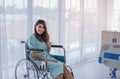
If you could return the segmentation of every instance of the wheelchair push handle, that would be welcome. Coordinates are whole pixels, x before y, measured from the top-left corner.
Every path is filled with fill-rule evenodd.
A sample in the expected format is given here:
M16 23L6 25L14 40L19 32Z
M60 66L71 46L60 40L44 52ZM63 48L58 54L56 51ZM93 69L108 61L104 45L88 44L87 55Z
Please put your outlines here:
M25 43L25 41L20 41L20 43Z

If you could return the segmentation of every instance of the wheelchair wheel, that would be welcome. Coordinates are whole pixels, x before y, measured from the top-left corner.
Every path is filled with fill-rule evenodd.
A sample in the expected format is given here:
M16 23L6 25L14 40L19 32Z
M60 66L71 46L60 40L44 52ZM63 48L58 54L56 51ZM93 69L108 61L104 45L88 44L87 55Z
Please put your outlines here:
M73 77L74 77L74 75L71 67L69 66L67 66L68 71L69 70Z
M23 59L19 61L16 66L15 71L15 79L39 79L38 75L38 71L36 67L32 61L24 59Z

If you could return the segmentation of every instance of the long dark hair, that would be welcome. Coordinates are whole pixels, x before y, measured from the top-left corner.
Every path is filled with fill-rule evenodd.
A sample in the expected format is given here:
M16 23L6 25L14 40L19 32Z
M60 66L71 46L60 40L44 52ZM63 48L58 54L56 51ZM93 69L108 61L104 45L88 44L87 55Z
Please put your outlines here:
M46 22L43 20L40 19L35 23L34 30L36 38L40 41L43 41L47 43L49 40L49 35L47 29ZM43 24L44 25L44 29L45 29L42 35L38 34L36 30L36 26L40 24Z

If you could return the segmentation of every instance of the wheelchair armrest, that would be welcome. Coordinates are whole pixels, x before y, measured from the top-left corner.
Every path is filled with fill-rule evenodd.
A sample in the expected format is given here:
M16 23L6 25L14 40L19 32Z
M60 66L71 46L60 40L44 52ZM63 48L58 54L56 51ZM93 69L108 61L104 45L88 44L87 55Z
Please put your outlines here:
M29 48L31 49L27 49L27 51L45 51L42 49L35 49Z
M65 63L65 57L64 56L56 55L51 55L51 56L60 61Z
M65 49L63 45L51 45L51 47L55 48L59 48L63 49L64 52L64 56L62 57L56 57L57 59L63 62L66 63L66 53ZM58 54L58 56L59 56L59 55ZM63 57L64 57L64 58L63 59ZM63 60L61 60L61 59L62 59Z
M51 45L51 47L59 48L63 48L63 46L61 45Z

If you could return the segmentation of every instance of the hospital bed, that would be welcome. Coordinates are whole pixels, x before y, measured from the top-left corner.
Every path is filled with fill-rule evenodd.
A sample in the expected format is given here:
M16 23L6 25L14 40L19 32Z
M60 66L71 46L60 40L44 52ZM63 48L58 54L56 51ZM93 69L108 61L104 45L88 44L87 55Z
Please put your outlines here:
M103 44L101 47L99 58L99 63L103 63L105 66L109 67L110 72L109 73L110 78L115 79L116 79L116 71L119 70L120 70L120 43L105 43L107 44Z

